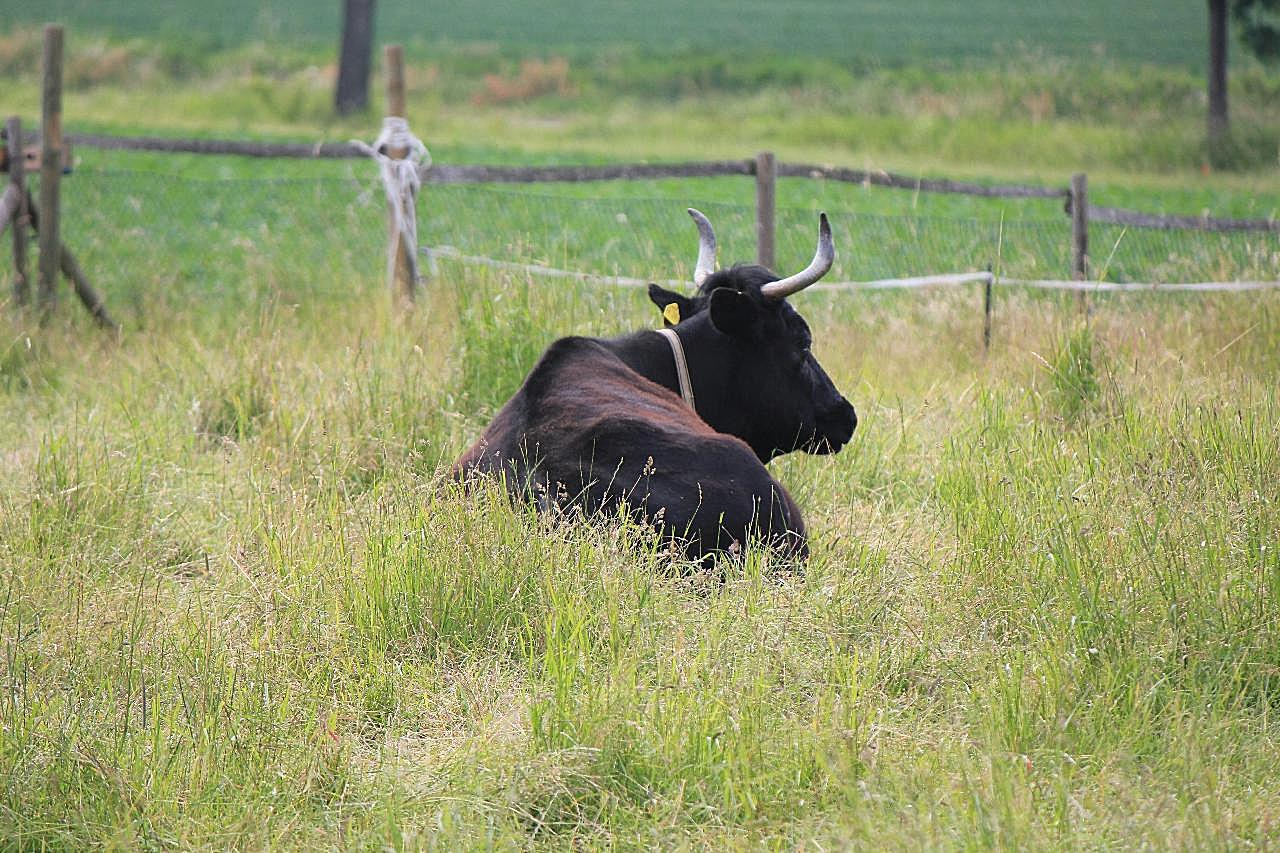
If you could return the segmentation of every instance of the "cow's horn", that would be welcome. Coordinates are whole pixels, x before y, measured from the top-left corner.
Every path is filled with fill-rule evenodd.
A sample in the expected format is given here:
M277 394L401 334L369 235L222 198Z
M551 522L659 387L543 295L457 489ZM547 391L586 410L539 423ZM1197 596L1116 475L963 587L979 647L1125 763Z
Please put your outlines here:
M796 274L761 287L761 295L766 299L777 300L795 293L815 283L829 271L834 261L835 253L829 222L825 213L821 213L818 243L814 258L807 268Z
M699 247L696 265L693 277L694 285L700 287L705 279L716 270L717 247L715 234L711 224L705 215L693 208L689 208L687 212L696 223L699 234Z

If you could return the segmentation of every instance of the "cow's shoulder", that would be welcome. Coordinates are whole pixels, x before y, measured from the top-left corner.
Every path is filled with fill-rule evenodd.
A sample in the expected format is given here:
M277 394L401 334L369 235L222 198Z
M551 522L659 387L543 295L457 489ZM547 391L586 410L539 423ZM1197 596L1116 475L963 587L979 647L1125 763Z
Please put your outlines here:
M659 419L670 419L680 398L662 399L670 392L634 372L598 339L576 336L557 339L547 347L511 398L502 407L479 440L453 467L458 476L471 471L490 471L506 464L503 460L530 455L533 446L538 454L565 453L579 445L592 431L628 413L659 412Z
M553 342L543 353L517 390L500 409L478 440L455 463L451 470L452 477L463 478L473 473L496 474L508 467L509 460L524 458L528 452L525 446L530 432L545 424L552 408L547 401L561 382L569 381L566 371L581 372L583 363L607 361L609 353L593 339L581 337L566 337Z
M545 415L555 418L572 417L587 422L638 420L652 424L664 424L671 427L713 433L684 403L675 392L647 378L631 368L603 342L595 338L568 337L559 339L549 346L525 380L521 392L531 413L538 419Z
M636 379L645 380L633 371L615 354L598 339L578 336L559 338L547 347L524 381L521 391L534 400L567 388L605 383L634 384Z

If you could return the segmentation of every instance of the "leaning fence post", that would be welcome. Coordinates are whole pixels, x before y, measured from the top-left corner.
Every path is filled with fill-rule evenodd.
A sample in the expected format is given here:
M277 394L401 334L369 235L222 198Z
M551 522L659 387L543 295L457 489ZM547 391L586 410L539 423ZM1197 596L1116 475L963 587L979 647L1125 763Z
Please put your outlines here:
M761 151L755 157L757 264L772 269L775 265L776 227L776 160L773 151Z
M417 268L415 248L406 246L397 211L394 207L398 202L392 201L389 210L388 284L393 297L398 297L405 306L411 306L416 298ZM384 61L387 78L386 82L387 116L407 118L403 47L395 44L384 47ZM409 156L410 148L388 145L385 154L389 159L402 160Z
M71 282L75 293L100 326L112 331L118 331L119 327L111 317L100 294L93 288L71 252L65 244L60 244L58 254L61 272ZM25 198L30 224L39 236L43 236L42 224L38 209L28 190Z
M28 277L27 250L27 224L28 210L26 202L25 175L25 153L22 142L21 119L15 116L7 119L6 128L8 151L9 185L16 194L18 206L12 220L13 234L13 258L14 270L13 297L16 305L25 305L30 299L30 285Z
M56 285L60 267L60 208L59 201L62 143L61 102L63 47L63 27L56 24L47 24L44 29L43 62L40 205L42 216L42 226L39 231L38 299L42 313L46 318L55 307L57 299Z
M1084 172L1072 175L1070 190L1070 207L1072 219L1072 278L1077 281L1087 281L1089 276L1088 263L1088 249L1089 235L1087 187L1087 176ZM1088 294L1083 289L1077 292L1077 303L1081 311L1088 311Z

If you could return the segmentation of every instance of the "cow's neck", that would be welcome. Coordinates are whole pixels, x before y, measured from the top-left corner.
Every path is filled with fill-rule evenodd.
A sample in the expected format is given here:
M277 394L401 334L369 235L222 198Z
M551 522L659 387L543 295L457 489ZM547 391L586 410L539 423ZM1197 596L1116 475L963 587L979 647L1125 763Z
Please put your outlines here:
M679 395L679 383L670 345L660 334L652 331L643 331L618 338L601 341L629 367L639 374Z
M687 358L684 350L682 340L673 328L664 328L656 331L667 340L672 352L673 361L676 371L680 394L687 406L696 412L696 400L692 390Z
M721 337L705 316L699 316L680 325L677 330L683 345L697 403L696 413L713 429L746 439L742 432L742 426L733 416L735 408L725 398L725 380L732 370L731 359L715 341ZM602 342L629 367L646 378L680 395L680 387L671 346L662 335L654 331L644 331ZM723 379L718 382L710 379L717 376Z

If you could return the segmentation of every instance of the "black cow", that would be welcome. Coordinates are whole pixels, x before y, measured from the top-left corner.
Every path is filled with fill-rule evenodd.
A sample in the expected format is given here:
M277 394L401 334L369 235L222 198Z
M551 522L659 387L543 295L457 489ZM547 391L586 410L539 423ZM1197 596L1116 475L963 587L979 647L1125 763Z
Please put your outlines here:
M649 296L663 311L668 328L609 339L569 337L554 341L475 445L456 462L452 475L466 481L477 475L501 476L514 497L533 500L546 509L581 508L586 514L616 511L620 505L694 560L740 549L756 537L794 558L808 555L806 529L795 502L764 466L770 458L799 448L811 453L834 453L851 439L857 415L812 355L809 326L784 298L819 280L832 265L834 250L826 215L821 215L818 248L812 263L802 272L781 280L764 267L744 264L715 272L715 238L709 221L690 208L701 238L691 299L650 284Z

